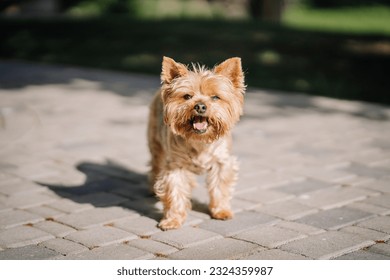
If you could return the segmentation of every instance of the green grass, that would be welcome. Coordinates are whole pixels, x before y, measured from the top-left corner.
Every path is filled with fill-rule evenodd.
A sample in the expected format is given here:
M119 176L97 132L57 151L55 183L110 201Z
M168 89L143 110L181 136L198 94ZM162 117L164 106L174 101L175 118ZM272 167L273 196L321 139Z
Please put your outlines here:
M377 34L390 35L390 6L366 6L348 7L329 9L319 9L309 8L302 5L296 5L286 10L284 16L283 23L289 26L305 30L309 30L324 31L341 33L369 34Z

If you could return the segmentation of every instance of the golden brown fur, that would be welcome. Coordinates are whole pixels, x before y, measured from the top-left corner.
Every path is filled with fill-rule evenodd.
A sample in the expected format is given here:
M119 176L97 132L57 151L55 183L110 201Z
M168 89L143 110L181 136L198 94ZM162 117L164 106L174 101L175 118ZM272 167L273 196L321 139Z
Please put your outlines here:
M230 201L232 193L232 187L236 180L238 168L235 158L231 154L231 129L239 119L242 111L245 87L240 58L232 58L225 61L210 71L202 67L193 65L191 69L164 56L161 75L162 85L161 89L156 95L151 106L148 130L149 147L152 157L151 163L150 182L156 195L161 199L164 207L164 217L159 224L160 228L166 230L180 227L186 218L187 210L191 207L190 198L192 188L196 185L194 174L201 174L207 172L206 182L210 197L209 209L212 217L218 219L230 219L233 215L230 208Z

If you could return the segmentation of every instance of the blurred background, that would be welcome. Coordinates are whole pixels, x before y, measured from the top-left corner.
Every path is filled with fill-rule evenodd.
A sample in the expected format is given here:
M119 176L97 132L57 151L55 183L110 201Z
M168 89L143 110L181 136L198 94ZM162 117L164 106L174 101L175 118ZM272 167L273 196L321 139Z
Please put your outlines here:
M21 60L52 64L60 64L99 68L158 75L160 73L162 56L169 56L183 63L199 62L211 67L229 57L238 56L242 58L248 86L356 100L361 100L390 105L390 0L0 0L0 60Z

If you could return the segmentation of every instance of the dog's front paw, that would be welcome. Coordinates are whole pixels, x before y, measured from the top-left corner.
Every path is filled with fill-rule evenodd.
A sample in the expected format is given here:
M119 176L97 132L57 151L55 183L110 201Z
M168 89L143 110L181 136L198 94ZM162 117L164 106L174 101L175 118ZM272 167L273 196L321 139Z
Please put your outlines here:
M177 229L181 227L182 223L182 222L177 219L162 219L158 225L160 229L165 230Z
M211 211L211 216L215 219L221 220L225 220L233 218L233 214L231 210L225 209L221 210L215 211Z

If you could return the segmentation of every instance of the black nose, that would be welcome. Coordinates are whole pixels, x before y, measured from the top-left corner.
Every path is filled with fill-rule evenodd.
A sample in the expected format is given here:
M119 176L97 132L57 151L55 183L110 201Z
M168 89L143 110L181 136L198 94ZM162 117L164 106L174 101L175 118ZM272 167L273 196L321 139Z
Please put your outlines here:
M201 103L197 103L194 108L199 114L202 114L206 112L207 108L207 106L203 103L199 102Z

